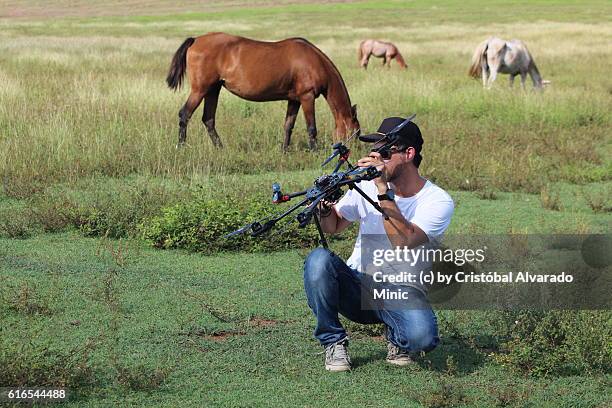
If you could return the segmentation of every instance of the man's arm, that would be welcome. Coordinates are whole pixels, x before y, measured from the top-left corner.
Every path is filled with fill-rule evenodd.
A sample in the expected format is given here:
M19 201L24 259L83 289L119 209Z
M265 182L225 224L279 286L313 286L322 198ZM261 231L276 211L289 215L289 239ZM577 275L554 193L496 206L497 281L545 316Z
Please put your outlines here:
M334 206L322 202L319 206L320 214L320 222L322 229L325 233L332 234L340 233L348 227L351 223L351 222L343 218L336 210Z
M394 201L386 200L380 202L381 207L389 219L384 221L384 225L385 231L393 247L407 247L411 249L419 246L428 242L428 238L424 231L416 225L406 220ZM379 194L386 192L386 186L379 188Z

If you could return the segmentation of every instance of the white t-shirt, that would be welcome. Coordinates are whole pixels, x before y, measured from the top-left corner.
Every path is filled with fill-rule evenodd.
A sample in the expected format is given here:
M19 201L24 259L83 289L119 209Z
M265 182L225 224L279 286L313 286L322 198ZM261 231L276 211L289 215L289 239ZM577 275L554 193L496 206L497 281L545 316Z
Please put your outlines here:
M403 197L395 196L395 202L404 217L411 223L416 225L427 235L429 242L421 246L424 249L435 247L439 244L444 232L449 226L454 209L453 199L442 189L428 180L422 188L416 195L409 197ZM349 190L335 206L336 211L345 219L352 222L359 220L360 224L359 232L352 255L347 261L347 265L362 272L362 265L372 264L372 259L361 260L362 246L362 236L366 234L370 236L377 236L382 239L387 247L391 249L391 244L386 235L381 214L355 190ZM373 201L377 202L378 191L373 181L365 181L357 184ZM417 261L410 269L418 272L431 267L431 262L427 263ZM405 263L402 267L406 270Z

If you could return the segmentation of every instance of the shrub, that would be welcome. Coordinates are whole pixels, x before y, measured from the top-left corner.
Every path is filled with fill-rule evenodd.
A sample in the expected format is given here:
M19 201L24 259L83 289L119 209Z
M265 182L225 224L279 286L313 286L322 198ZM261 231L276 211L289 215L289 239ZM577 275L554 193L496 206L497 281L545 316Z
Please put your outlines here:
M256 238L250 237L248 233L224 239L225 235L249 223L274 214L280 209L271 205L268 197L257 196L241 203L225 200L201 198L191 202L184 202L162 209L162 214L144 222L141 226L142 237L156 247L165 249L181 248L208 254L220 251L237 250L250 252L257 251L266 251L309 247L317 245L318 235L312 224L305 228L300 228L290 215L287 219L288 225L279 225L267 235Z
M609 200L612 192L609 188L608 190L596 192L589 193L585 193L585 198L590 208L596 213L603 213L612 212L612 205Z
M494 360L506 367L519 373L536 377L549 376L584 375L599 373L609 373L612 368L612 344L608 341L612 334L612 313L608 311L572 311L568 310L530 311L504 310L460 311L437 310L437 314L440 333L443 338L454 338L463 340L472 347L488 354Z
M169 373L169 369L157 367L153 368L142 365L138 365L134 366L117 366L117 382L126 388L137 391L151 391L160 387L163 385Z
M463 388L459 383L453 382L449 379L449 376L444 376L433 391L421 392L417 394L416 398L424 407L431 408L449 408L469 405L470 402L466 396L465 390Z
M612 344L608 341L612 336L612 314L608 311L579 311L555 310L553 311L525 311L507 314L513 320L509 338L502 343L502 354L497 354L496 359L503 364L521 372L538 376L555 375L577 375L598 372L609 372L612 368Z
M147 217L158 212L161 206L165 204L166 196L165 191L155 185L151 186L144 183L130 183L117 189L109 189L98 192L91 201L78 207L75 222L79 229L87 236L107 236L113 238L120 238L136 234L138 224Z
M0 234L12 237L27 237L36 228L48 232L57 232L73 226L77 228L86 236L105 236L113 238L119 238L136 235L138 225L146 218L158 213L161 207L177 200L180 193L166 189L163 185L146 181L129 179L119 181L117 185L114 181L101 182L92 180L85 190L57 189L50 189L29 199L27 208L12 216L0 216Z
M52 314L48 301L37 292L35 287L31 286L26 283L24 283L15 295L7 301L9 310L27 315L48 315Z
M482 190L477 190L476 189L475 194L479 199L484 200L497 200L498 197L496 192L490 189L480 189Z
M540 201L543 208L548 209L554 211L561 211L561 203L560 198L558 193L551 191L550 186L544 186L540 191Z
M69 200L64 196L50 198L42 198L45 196L41 196L31 201L31 206L25 211L25 215L36 225L46 232L59 232L74 224L78 218L76 203Z
M5 237L14 239L17 238L28 238L35 232L36 226L32 219L22 210L6 210L4 211L0 211L0 237Z
M85 343L68 350L50 349L48 345L42 344L34 344L29 341L24 341L19 344L8 344L5 340L0 342L0 387L24 387L33 385L47 387L66 387L74 389L94 384L96 380L95 370L92 361L91 355L97 344L89 338Z

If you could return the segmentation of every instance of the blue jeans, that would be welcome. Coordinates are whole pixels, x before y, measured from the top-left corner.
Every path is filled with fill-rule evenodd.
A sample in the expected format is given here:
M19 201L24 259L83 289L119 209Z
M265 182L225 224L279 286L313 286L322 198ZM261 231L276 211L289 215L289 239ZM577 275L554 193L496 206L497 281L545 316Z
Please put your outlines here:
M388 340L405 351L414 352L433 350L439 342L437 323L437 319L424 294L415 288L407 288L418 304L426 306L371 310L362 309L361 297L365 275L350 267L334 253L324 248L317 248L310 253L304 262L304 284L309 306L318 320L313 334L323 346L338 342L347 336L346 332L339 320L339 313L354 322L365 324L385 323L388 328Z

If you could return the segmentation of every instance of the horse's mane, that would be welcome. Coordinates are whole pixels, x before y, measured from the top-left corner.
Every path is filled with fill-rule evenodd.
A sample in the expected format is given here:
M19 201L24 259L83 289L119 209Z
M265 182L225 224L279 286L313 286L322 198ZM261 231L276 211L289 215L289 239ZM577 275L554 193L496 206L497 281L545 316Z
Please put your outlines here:
M300 37L295 37L287 39L289 40L300 41L305 43L311 47L322 59L327 64L329 69L335 73L341 84L344 92L348 101L350 106L351 102L350 101L350 96L347 88L342 76L337 68L331 59L317 47L309 41L304 38Z

